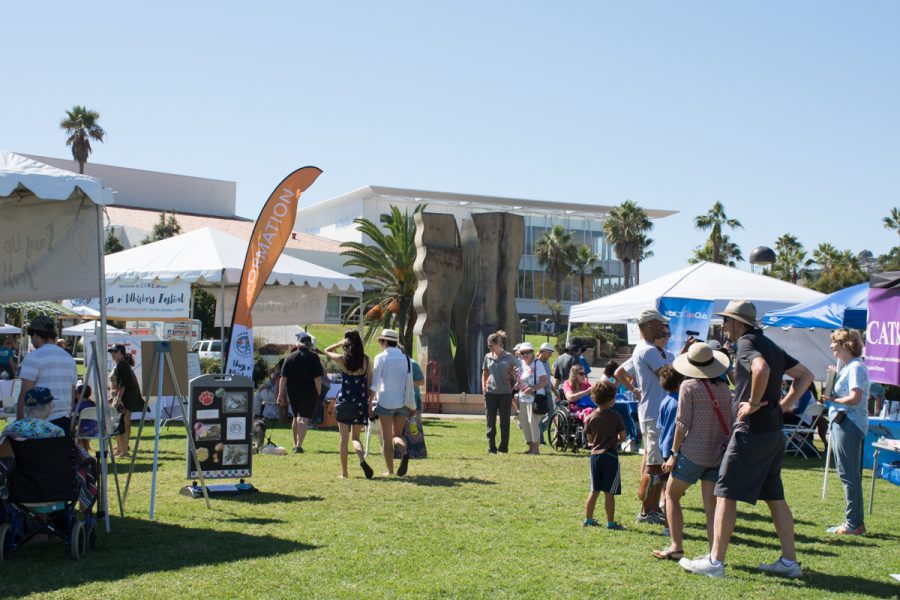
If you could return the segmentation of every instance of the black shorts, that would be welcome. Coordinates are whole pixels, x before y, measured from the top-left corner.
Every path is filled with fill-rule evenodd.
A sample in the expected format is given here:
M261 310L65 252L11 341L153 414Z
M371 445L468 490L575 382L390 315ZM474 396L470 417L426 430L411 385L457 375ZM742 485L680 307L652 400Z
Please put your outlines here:
M615 495L620 495L621 491L620 468L617 453L608 451L601 454L592 454L590 463L591 479L591 492L606 492Z
M729 442L720 467L718 480L715 489L715 496L755 504L758 500L769 501L784 500L784 491L781 476L781 467L785 449L784 435L782 431L759 433L751 433L744 427L738 427Z
M299 398L289 397L290 404L294 417L302 417L308 419L312 419L314 416L318 402L318 395L301 394Z

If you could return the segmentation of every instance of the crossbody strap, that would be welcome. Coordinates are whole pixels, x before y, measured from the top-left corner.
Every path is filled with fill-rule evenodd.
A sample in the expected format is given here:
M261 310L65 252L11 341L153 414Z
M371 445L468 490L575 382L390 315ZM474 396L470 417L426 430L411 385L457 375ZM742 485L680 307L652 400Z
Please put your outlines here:
M730 431L728 426L722 414L718 403L714 396L708 381L704 381L702 382L705 387L708 393L723 431L726 437L730 435Z

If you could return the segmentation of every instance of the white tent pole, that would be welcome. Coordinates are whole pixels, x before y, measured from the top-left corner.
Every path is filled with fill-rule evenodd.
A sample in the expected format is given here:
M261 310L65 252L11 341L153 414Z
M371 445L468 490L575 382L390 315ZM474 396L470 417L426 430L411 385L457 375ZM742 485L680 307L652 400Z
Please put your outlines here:
M107 321L106 300L105 271L103 211L100 205L95 205L97 213L98 227L98 281L100 320L100 327L99 332L95 329L95 339L99 339L99 348L94 348L94 358L99 385L96 391L96 396L99 408L98 415L100 426L99 433L100 437L99 442L102 483L102 495L100 499L104 514L106 532L110 533L110 523L107 488L108 478L108 471L106 451L107 440L105 436L106 414L108 407L105 382L107 381L106 362L107 339L106 334Z
M572 325L571 318L570 318L567 325L566 340L566 347L569 347L570 343L571 325Z
M220 347L221 355L223 358L220 362L220 373L224 374L225 370L224 357L226 352L225 345L225 314L226 310L225 301L225 269L223 268L221 273L220 288L221 317L220 330L221 345Z

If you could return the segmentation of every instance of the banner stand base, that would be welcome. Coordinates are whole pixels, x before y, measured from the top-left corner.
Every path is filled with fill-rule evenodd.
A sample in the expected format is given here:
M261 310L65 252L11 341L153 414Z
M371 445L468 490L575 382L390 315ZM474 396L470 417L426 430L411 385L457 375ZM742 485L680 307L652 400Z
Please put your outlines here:
M215 484L205 486L210 497L217 496L233 496L259 492L258 488L242 480L238 483L234 484ZM192 485L185 486L180 490L180 494L196 499L203 496L203 492L202 487L193 481Z

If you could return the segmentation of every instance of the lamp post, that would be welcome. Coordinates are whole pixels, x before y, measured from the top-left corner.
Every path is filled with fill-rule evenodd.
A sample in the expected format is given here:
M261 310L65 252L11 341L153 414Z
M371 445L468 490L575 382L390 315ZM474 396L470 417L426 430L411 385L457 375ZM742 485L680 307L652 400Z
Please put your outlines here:
M546 339L547 343L549 343L549 339L551 332L551 324L554 322L549 318L544 319L546 334L547 334Z
M522 331L522 342L526 342L525 334L526 336L526 327L529 319L523 318L519 320Z

